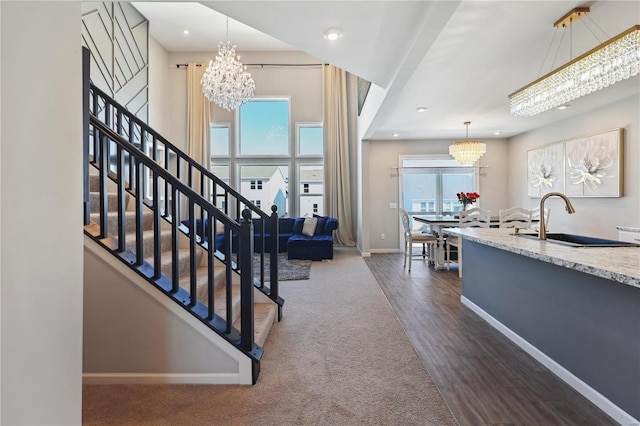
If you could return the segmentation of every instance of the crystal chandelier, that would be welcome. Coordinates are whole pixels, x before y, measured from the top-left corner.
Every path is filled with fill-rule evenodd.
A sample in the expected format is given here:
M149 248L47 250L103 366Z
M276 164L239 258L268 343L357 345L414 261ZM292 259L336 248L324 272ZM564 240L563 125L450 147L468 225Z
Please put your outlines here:
M250 100L253 96L255 85L254 81L249 73L236 56L235 52L236 46L228 41L228 16L227 19L227 43L220 42L218 46L218 54L214 60L211 60L201 80L202 90L208 100L229 111L233 110Z
M468 135L468 127L471 123L468 121L463 123L466 127L466 139L455 143L449 146L449 153L460 163L464 165L473 165L486 151L486 145L484 142L476 140L469 140Z
M636 25L578 57L513 93L509 95L511 107L511 114L519 116L532 116L567 103L573 100L638 74L640 70L640 25ZM588 12L589 8L575 8L553 25L567 27Z

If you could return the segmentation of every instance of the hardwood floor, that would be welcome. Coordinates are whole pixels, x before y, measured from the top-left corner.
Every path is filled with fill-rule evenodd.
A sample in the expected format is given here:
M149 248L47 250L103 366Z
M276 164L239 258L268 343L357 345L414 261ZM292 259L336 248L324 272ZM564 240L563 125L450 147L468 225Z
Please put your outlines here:
M403 267L403 254L374 254L365 261L376 278L410 339L460 425L613 425L617 423L461 303L461 282L456 269L436 271L421 260L414 260L410 273Z

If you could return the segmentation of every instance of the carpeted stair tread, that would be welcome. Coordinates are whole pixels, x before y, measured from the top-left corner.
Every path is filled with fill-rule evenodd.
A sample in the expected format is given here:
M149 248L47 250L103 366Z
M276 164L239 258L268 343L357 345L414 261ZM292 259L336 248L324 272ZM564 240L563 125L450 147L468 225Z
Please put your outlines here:
M258 346L263 346L274 322L277 317L277 305L274 303L254 303L254 341ZM241 330L241 322L239 317L234 323L234 327Z
M208 269L205 265L196 269L196 277L197 299L204 304L208 304ZM216 297L215 292L222 287L224 287L226 274L224 265L220 264L220 266L217 264L214 268L214 298ZM190 285L190 278L189 274L184 274L180 276L179 285L189 291Z
M190 266L190 248L178 249L178 267L179 277L188 277ZM171 251L163 251L161 259L161 270L167 277L172 278L172 266L173 260ZM196 259L195 261L196 265L200 265L203 254L202 250L196 250ZM146 259L149 263L153 265L153 257L151 257Z
M100 190L100 182L99 175L95 174L92 174L88 177L90 178L89 183L89 188L90 192L99 192Z
M108 212L107 219L108 233L112 235L118 235L118 212ZM136 231L136 221L135 212L125 212L125 228L127 233ZM145 210L142 212L143 216L143 230L148 230L152 229L154 215L152 211ZM90 213L90 219L99 224L100 222L100 213Z
M214 312L222 318L226 318L227 313L226 298L226 289L223 285L216 290L214 298ZM229 319L232 324L238 321L240 314L241 310L240 309L241 302L240 291L240 285L231 285L232 297L232 318Z
M155 238L153 230L147 230L143 232L143 257L148 258L153 258L154 242ZM172 241L172 232L169 228L168 230L161 230L160 237L161 248L165 250L170 250ZM125 236L126 245L127 249L135 252L136 246L136 232L132 233L127 233Z
M97 192L90 192L90 213L98 213L100 206L100 194ZM118 197L116 193L108 193L107 198L108 211L113 212L117 211L118 205ZM129 194L125 194L125 208L128 204Z

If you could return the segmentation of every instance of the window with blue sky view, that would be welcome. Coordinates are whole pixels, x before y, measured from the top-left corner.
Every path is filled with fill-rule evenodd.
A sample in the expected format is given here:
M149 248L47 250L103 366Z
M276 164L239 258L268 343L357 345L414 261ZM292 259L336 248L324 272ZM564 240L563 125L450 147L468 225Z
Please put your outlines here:
M295 123L295 131L292 135L290 103L288 98L252 99L238 109L236 116L237 132L233 132L230 123L211 123L211 170L250 200L255 201L264 212L271 213L271 206L276 206L279 216L309 216L313 214L322 214L324 210L324 172L323 159L324 147L322 123ZM218 202L222 201L221 197L217 196Z

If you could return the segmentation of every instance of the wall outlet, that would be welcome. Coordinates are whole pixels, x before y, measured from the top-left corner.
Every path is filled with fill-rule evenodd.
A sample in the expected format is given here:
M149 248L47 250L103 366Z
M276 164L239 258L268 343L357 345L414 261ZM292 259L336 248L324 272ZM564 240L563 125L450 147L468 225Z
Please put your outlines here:
M383 232L380 236L381 240L384 240L385 239L385 235Z
M397 209L397 203L390 203L389 206L390 209Z

